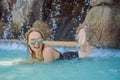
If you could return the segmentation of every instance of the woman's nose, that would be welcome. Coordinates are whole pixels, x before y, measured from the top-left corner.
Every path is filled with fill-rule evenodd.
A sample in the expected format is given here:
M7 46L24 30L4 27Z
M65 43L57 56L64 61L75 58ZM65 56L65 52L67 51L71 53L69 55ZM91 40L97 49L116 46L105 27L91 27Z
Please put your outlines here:
M37 40L35 43L35 45L38 45L39 44Z

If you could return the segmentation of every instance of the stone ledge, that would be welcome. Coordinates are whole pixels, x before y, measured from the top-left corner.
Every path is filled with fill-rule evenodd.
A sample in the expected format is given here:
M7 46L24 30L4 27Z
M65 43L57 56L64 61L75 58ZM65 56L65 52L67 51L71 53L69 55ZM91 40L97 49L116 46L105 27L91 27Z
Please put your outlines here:
M42 43L52 46L68 46L73 47L77 45L78 44L74 41L45 41ZM11 39L0 39L0 42L4 42L4 41L8 42L12 42L25 43L25 41L23 40Z

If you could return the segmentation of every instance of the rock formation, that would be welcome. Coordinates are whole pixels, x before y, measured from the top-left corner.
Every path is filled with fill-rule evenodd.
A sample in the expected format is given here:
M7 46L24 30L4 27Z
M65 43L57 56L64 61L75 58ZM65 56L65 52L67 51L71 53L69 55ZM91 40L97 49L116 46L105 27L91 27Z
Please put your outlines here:
M21 30L21 29L24 30L23 32L27 31L27 27L25 26L30 26L37 20L42 20L49 24L51 27L53 32L51 38L53 40L63 40L70 41L75 39L74 35L77 27L79 23L83 22L84 19L87 11L88 11L89 7L89 0L2 0L2 2L1 2L3 6L1 7L3 8L1 20L5 23L9 23L5 28L9 28L7 26L11 26L12 29L11 28L10 35L13 28L15 30L17 31L15 32L19 34L17 35L18 37Z
M83 23L78 27L78 32L79 30L79 29L85 26L87 26L88 40L89 41L91 45L93 45L97 47L105 47L120 48L120 5L119 0L117 4L116 1L112 0L91 0L91 5L92 7L87 14L87 15Z

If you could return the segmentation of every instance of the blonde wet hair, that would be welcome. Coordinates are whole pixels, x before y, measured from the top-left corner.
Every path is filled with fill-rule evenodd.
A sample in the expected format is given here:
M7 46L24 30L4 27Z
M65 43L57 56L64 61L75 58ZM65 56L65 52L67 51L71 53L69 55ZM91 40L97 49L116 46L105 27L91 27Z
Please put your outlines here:
M26 39L28 39L29 34L34 31L35 31L39 32L42 36L43 39L45 39L49 37L50 37L51 33L50 27L44 22L39 20L38 20L34 22L31 29L29 30L28 31L25 36L26 36Z

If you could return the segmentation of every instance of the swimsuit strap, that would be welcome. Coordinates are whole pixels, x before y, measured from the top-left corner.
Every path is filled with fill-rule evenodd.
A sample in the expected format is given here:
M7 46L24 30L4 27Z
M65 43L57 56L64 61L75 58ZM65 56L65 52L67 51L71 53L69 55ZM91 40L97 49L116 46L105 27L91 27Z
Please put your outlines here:
M64 57L62 53L57 50L53 48L54 50L60 54L59 57L59 59L63 59Z
M60 54L59 57L59 59L63 59L63 54L57 50L53 48L54 50Z

